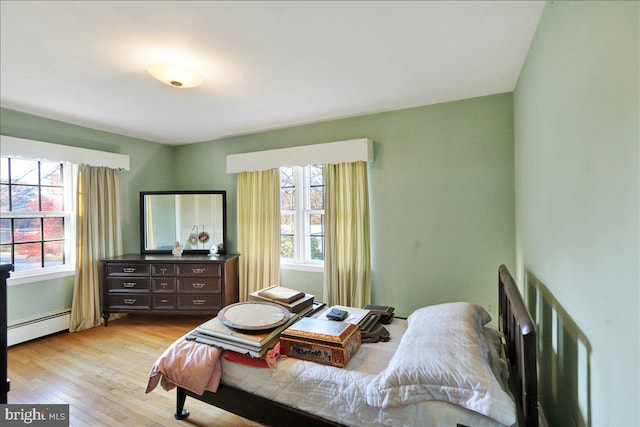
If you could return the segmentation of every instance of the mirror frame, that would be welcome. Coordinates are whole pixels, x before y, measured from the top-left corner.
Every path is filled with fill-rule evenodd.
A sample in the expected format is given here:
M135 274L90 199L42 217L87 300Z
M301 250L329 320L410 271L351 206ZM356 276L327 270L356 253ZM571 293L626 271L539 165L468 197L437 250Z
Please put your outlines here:
M146 225L145 221L146 215L146 210L145 197L155 195L214 195L218 194L222 196L222 204L223 234L222 249L217 253L220 255L226 254L227 244L227 229L226 191L222 190L221 191L209 190L202 191L192 190L186 190L182 191L140 191L140 246L141 254L172 254L172 249L148 249L145 247L146 239ZM209 249L185 249L182 255L196 255L209 254Z

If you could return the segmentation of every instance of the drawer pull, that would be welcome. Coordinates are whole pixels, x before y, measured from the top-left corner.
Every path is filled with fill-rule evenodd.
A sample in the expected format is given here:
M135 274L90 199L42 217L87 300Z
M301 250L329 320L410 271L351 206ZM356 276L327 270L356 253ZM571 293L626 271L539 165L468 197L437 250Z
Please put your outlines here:
M132 288L136 286L136 282L123 282L123 287L128 288Z
M167 299L163 299L159 302L164 303L168 303L168 300Z
M192 273L199 274L204 273L205 271L205 269L203 268L192 268Z
M206 284L204 283L192 283L193 288L200 289L206 286Z
M202 299L194 300L196 299L192 300L193 304L196 305L204 305L206 302L206 300Z
M129 305L133 305L136 301L136 299L124 299L124 303Z
M124 267L123 270L123 272L128 273L132 273L136 271L136 268L132 267Z

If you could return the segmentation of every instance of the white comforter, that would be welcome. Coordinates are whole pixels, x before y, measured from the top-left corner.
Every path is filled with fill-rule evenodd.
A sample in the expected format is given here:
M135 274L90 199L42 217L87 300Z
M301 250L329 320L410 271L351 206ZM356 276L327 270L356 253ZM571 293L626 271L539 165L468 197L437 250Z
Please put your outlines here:
M455 306L451 305L434 306L425 312L416 312L406 321L397 319L388 327L392 340L386 343L364 344L346 367L342 369L291 358L279 361L275 372L265 369L249 367L222 359L222 383L227 384L346 425L355 426L453 426L460 424L471 426L491 426L512 425L516 420L514 404L493 374L486 378L486 373L500 368L500 361L490 359L486 333L493 334L498 332L482 327L491 319L484 310L474 305ZM471 331L461 333L459 322L445 321L426 329L424 322L432 322L431 317L436 315L450 319L465 318ZM434 377L443 381L454 381L456 384L439 384L436 391L430 382ZM415 370L417 362L424 365L426 359L429 364L435 360L443 364ZM436 350L434 343L441 342L445 336L447 344ZM464 357L458 352L468 350L470 357ZM430 352L428 359L419 355ZM456 334L451 333L450 327L456 328ZM476 378L475 373L480 371L480 379ZM447 311L441 314L433 310ZM458 367L452 369L452 363Z

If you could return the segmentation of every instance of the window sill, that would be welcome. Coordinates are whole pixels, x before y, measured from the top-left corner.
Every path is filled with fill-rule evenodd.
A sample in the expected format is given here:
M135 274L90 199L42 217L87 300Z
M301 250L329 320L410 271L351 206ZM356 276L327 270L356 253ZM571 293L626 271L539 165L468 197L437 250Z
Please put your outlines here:
M7 286L12 286L32 283L55 279L67 277L76 275L74 269L64 268L66 269L59 269L46 271L40 271L36 273L25 273L27 272L18 273L17 277L15 272L11 272L11 276L7 280Z
M302 271L311 272L324 273L324 266L316 264L308 264L286 263L281 263L280 267L283 270L289 270Z

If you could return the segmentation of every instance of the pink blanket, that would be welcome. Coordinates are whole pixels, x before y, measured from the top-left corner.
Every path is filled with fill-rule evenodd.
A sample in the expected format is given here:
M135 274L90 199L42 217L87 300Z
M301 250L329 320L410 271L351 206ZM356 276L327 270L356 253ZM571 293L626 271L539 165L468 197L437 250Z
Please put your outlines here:
M160 383L163 389L168 391L178 386L201 395L207 390L216 392L221 378L221 368L220 357L223 351L216 347L188 340L181 338L173 343L158 359L151 370L147 387L145 393L149 393Z

